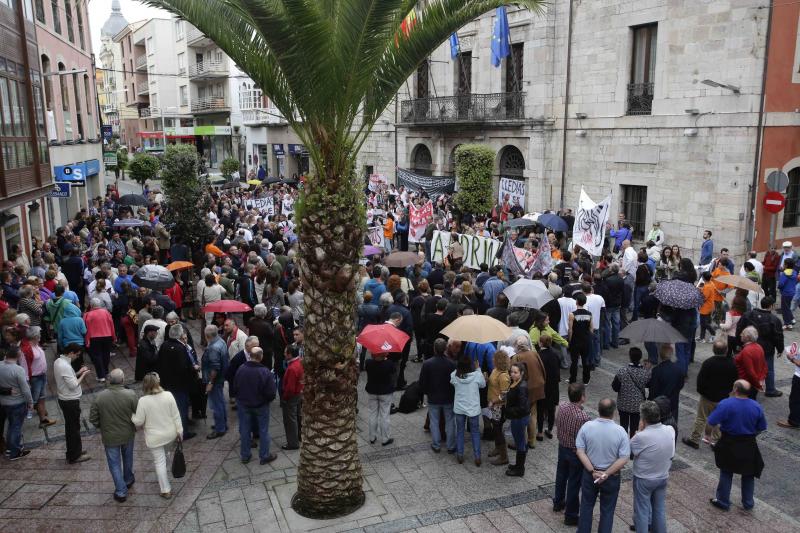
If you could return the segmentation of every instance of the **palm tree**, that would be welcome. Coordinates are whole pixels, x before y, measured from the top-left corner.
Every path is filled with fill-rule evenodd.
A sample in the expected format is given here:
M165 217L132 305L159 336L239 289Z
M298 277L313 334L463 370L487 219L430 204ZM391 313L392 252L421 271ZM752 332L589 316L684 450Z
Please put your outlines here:
M356 438L357 362L355 358L355 295L357 267L364 243L365 221L364 200L355 170L356 156L378 118L419 64L459 28L488 11L511 2L499 0L143 0L186 19L215 42L269 96L307 148L317 173L308 177L296 214L299 223L300 263L306 313L302 445L293 509L303 516L328 517L347 514L363 504L362 475ZM417 18L410 31L400 31L402 21L413 11ZM516 0L515 4L538 10L544 0Z

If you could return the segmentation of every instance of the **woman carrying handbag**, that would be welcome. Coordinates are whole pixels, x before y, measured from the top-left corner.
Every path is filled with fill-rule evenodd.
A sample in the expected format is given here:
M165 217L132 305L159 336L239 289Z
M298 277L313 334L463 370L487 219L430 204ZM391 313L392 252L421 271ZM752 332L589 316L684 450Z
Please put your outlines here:
M506 472L507 476L520 477L524 476L527 451L527 442L526 433L530 416L530 406L528 398L528 391L525 364L517 362L512 364L509 373L511 384L505 397L505 415L510 421L510 427L516 446L516 464L509 466Z
M495 447L489 454L493 459L489 463L499 466L508 464L507 448L503 428L505 420L503 410L505 405L504 396L508 392L510 385L509 369L510 359L504 349L496 350L493 357L494 369L489 377L487 394L489 418L492 420Z

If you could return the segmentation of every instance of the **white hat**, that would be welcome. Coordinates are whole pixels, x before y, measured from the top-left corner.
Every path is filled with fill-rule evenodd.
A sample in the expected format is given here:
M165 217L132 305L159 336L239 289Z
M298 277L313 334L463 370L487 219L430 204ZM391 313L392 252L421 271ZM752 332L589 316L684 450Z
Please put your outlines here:
M788 241L784 241L782 245L782 247L787 248L787 247L791 247L793 246L792 242Z

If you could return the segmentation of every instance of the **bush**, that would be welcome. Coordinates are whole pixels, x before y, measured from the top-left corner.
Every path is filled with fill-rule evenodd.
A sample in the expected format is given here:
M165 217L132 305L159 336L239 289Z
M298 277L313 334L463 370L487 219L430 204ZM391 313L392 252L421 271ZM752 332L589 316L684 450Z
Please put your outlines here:
M143 153L137 153L128 164L128 168L131 178L144 187L147 180L155 178L161 165L159 159L153 156Z
M457 147L455 154L455 167L459 190L454 199L458 211L464 214L484 214L489 212L493 206L492 185L492 173L494 166L495 152L485 145L467 144Z
M231 157L226 159L222 161L220 168L221 172L223 176L226 180L230 180L233 173L238 171L240 167L239 161L236 159Z

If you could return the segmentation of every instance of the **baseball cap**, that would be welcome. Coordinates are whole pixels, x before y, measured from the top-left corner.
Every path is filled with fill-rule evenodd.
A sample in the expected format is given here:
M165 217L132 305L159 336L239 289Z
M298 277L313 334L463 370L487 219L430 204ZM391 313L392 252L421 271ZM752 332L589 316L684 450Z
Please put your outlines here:
M788 248L793 246L792 242L788 241L784 241L781 247Z

